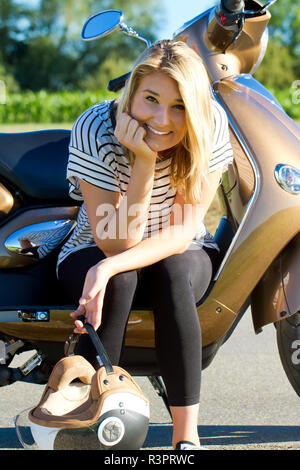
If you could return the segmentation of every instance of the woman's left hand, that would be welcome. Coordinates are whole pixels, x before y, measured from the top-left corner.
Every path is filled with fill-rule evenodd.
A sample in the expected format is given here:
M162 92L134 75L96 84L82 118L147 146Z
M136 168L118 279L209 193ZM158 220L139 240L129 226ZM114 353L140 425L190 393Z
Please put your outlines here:
M107 284L113 273L110 268L106 258L88 270L86 277L82 294L82 295L79 301L79 305L76 311L72 312L70 316L75 319L81 315L85 315L86 322L90 324L97 330L101 323L103 301ZM83 323L79 320L75 320L75 326L74 333L87 333Z

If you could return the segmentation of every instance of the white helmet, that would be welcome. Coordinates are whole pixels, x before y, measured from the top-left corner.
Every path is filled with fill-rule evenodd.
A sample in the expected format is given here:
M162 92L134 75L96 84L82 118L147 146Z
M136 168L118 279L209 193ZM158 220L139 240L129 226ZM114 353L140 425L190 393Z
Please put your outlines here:
M96 371L82 356L75 355L63 358L57 363L52 372L38 406L30 411L28 416L32 435L40 450L137 450L143 445L147 434L149 422L149 402L128 372L117 366L111 366L104 352L105 364ZM103 349L100 357L103 359Z

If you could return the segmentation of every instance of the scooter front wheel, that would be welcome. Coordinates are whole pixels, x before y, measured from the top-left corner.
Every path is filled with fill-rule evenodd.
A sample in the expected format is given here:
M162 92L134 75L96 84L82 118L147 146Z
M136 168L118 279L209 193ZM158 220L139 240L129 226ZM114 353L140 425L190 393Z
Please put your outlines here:
M277 342L280 358L284 369L288 379L298 396L300 396L300 312L298 312L293 315L276 323L277 338Z

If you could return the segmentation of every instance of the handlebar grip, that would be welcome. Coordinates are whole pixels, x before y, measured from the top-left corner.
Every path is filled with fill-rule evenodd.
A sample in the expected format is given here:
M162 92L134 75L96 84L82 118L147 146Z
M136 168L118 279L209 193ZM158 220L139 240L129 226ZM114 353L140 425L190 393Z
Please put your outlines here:
M244 11L245 5L245 1L243 0L221 0L221 8L230 13L238 14Z
M131 73L129 72L115 79L109 81L107 88L109 91L116 92L122 89L125 85L126 80L130 78Z

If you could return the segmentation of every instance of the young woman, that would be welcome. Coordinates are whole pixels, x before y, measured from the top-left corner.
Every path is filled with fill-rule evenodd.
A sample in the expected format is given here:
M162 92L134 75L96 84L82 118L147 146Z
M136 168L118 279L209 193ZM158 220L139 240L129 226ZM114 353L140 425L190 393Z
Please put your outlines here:
M183 42L165 40L156 43L142 54L136 63L119 102L107 101L95 105L81 115L73 126L67 175L70 185L70 196L83 202L75 230L62 249L58 261L58 277L70 302L79 303L78 309L71 314L75 321L75 332L82 333L77 351L95 364L94 352L83 324L75 318L82 314L97 330L113 364L119 363L129 314L137 286L144 282L150 295L154 314L156 350L160 368L166 387L173 420L173 437L172 444L174 448L200 448L197 426L201 371L201 334L196 305L207 289L218 259L218 249L203 225L203 218L215 195L223 169L233 159L226 114L211 96L209 80L204 65L196 53Z

